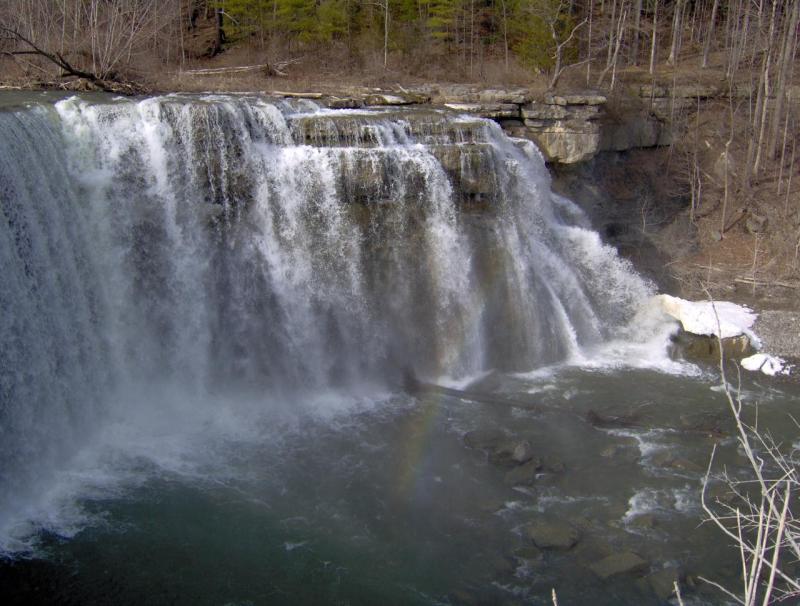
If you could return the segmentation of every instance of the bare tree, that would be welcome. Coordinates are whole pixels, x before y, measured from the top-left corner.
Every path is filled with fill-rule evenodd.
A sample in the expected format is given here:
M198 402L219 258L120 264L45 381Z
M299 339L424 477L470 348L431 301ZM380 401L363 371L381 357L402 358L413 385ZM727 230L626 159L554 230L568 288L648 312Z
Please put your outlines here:
M676 0L673 16L672 36L672 40L670 49L670 53L668 57L667 62L672 65L676 64L680 50L682 30L684 2L686 0Z
M652 33L650 55L649 72L651 75L655 73L655 66L657 42L658 20L658 16L659 0L654 0L654 7Z
M555 88L566 66L563 65L563 55L564 51L572 41L579 30L588 23L588 17L573 27L567 37L559 42L559 35L557 27L559 21L564 11L568 10L569 6L565 0L560 0L555 11L546 17L546 21L550 30L553 40L556 45L554 57L555 61L553 72L549 85L550 90Z
M709 502L708 490L716 447L712 452L701 495L702 506L708 518L732 541L739 551L742 583L739 589L727 588L712 580L700 577L704 581L716 587L737 603L745 606L768 605L800 596L800 580L787 572L786 564L800 560L800 519L795 518L800 481L800 472L795 452L787 453L767 431L745 421L744 407L740 395L734 396L727 382L721 340L719 340L721 383L736 429L736 437L739 450L743 454L748 475L746 479L736 478L723 471L721 479L728 489L732 500Z
M703 47L703 51L701 67L705 69L708 65L708 60L712 41L714 34L714 30L718 8L719 0L713 0L713 4L710 17L705 41Z

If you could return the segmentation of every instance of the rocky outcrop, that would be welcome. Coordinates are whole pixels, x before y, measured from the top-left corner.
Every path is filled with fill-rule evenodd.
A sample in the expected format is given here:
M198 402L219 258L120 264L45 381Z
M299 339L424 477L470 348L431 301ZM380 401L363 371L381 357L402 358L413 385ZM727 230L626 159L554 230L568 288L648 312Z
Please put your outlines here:
M599 91L588 90L566 93L546 93L537 95L527 89L483 89L462 85L440 86L429 86L411 90L389 91L361 88L326 94L317 92L295 93L272 91L273 96L311 99L332 109L355 109L367 107L395 107L426 104L462 114L497 121L509 135L533 141L550 163L571 164L587 161L602 151L618 151L667 145L672 140L667 122L676 103L674 96L667 98L663 89L642 87L639 93L643 100L615 108L614 113L607 111L607 97ZM335 134L324 130L304 133L304 142L316 145L331 145L347 137L348 129L344 127ZM699 91L678 89L678 99L693 100ZM352 127L349 139L370 145L369 135L353 137ZM700 91L710 95L716 91Z
M557 95L547 93L537 100L516 91L502 95L497 91L492 91L493 104L485 100L479 103L456 103L451 101L445 106L458 111L497 120L508 134L515 137L528 139L536 143L549 162L576 163L593 157L601 148L601 123L606 97L596 91ZM525 102L509 103L512 99ZM473 99L474 95L467 97Z
M724 360L740 360L756 352L749 338L745 335L741 335L719 339L715 336L693 334L682 330L672 338L672 355L677 358L706 363L715 364L719 363L720 355L720 342L722 346L722 353Z

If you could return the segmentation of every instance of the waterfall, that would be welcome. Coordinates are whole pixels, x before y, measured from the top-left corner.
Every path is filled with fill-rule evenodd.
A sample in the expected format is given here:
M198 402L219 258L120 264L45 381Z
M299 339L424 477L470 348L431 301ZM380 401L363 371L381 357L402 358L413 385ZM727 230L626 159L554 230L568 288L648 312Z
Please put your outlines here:
M431 109L331 111L306 101L279 101L253 96L168 96L137 100L75 97L0 109L0 416L0 535L9 536L54 481L56 470L113 419L119 419L170 390L198 402L223 393L246 393L259 398L267 415L275 394L308 393L332 387L345 390L362 384L397 385L408 368L424 378L467 376L491 368L520 372L567 359L616 334L651 290L592 230L575 204L552 193L544 160L532 144L510 140L491 122Z

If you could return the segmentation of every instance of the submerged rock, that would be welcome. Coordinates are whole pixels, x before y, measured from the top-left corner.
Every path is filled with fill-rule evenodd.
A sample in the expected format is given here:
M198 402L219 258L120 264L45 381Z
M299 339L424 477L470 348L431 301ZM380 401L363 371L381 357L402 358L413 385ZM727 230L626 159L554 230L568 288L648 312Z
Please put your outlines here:
M473 449L487 449L496 447L500 442L506 438L505 432L495 429L478 429L466 433L463 439L466 446Z
M668 451L660 451L652 457L652 461L655 465L681 471L700 474L704 471L704 467L686 458L679 457Z
M635 553L627 551L614 554L592 564L588 567L600 578L605 579L622 574L639 574L645 571L648 567L648 563Z
M555 520L551 521L545 520L541 520L528 525L525 529L525 533L534 543L539 549L562 550L567 550L575 546L579 540L579 531L571 525L567 523Z
M537 546L527 546L516 549L513 553L513 556L523 561L523 562L531 564L539 562L544 557L542 552Z
M534 459L526 463L517 467L506 473L504 479L505 483L512 486L523 485L530 485L534 483L538 472L542 469L542 462L538 459Z
M526 440L509 440L499 444L493 448L489 455L489 462L497 465L511 467L523 464L533 459L534 454L530 443Z
M659 600L666 601L674 594L674 583L681 580L682 576L681 571L673 567L669 567L653 573L649 575L644 579Z

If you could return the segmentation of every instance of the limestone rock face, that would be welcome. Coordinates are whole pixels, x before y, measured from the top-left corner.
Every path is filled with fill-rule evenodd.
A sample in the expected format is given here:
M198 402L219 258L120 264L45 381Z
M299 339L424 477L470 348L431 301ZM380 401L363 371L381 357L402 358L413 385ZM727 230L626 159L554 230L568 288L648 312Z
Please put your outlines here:
M636 148L654 147L669 144L669 138L663 122L652 116L639 114L630 116L619 122L607 123L603 125L600 149L607 151L623 151Z
M548 93L544 96L542 101L534 102L521 106L520 113L525 129L517 127L510 131L511 135L527 138L535 142L548 161L570 164L590 159L600 150L601 128L599 121L603 114L603 105L606 101L605 96L591 91L582 93L557 95Z
M521 107L521 115L524 120L558 120L567 118L569 113L565 106L553 105L539 102L535 102Z
M446 103L445 106L461 113L465 113L491 119L515 118L519 117L519 106L515 104L505 103Z
M398 94L377 93L366 95L364 99L365 106L398 106L422 103L428 100L417 95L407 94Z
M445 104L514 104L518 105L529 103L533 98L531 91L523 88L517 89L488 89L482 90L463 85L453 85L440 88L433 96L433 102Z
M557 121L556 123L539 127L535 127L526 124L531 132L529 138L536 142L548 161L555 161L567 164L576 163L590 159L600 150L600 126L596 125L592 127L572 124L566 121Z
M585 91L576 93L560 94L547 93L544 98L545 103L564 106L569 105L580 105L595 106L604 105L607 101L606 96L596 91Z

